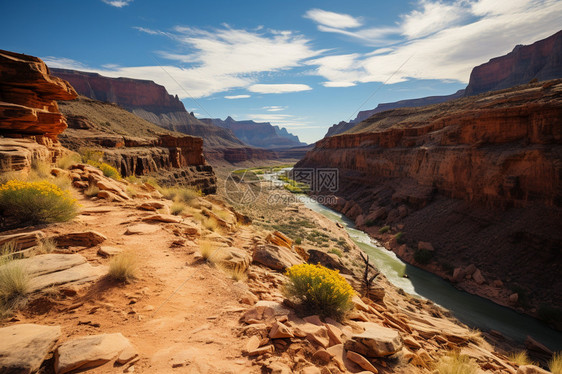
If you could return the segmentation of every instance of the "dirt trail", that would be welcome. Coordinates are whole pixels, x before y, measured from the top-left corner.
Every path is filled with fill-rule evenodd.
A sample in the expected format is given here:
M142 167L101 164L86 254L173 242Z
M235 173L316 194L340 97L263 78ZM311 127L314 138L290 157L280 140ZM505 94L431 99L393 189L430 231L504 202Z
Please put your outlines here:
M134 366L135 372L220 373L256 373L261 371L241 354L243 342L235 334L242 308L238 301L245 288L203 262L194 260L198 247L194 242L188 242L187 246L173 248L173 242L178 239L172 232L173 224L157 224L161 227L156 233L144 235L124 235L127 226L140 221L147 213L136 209L133 204L119 205L80 198L84 211L101 207L109 207L108 212L80 216L72 223L55 225L44 230L48 235L83 230L95 230L109 239L101 245L115 246L135 251L139 263L139 279L131 284L120 285L104 278L90 286L82 287L77 296L59 300L53 297L41 297L18 315L19 323L31 322L61 326L63 333L62 342L76 336L104 333L120 332L129 339L139 351L141 359ZM79 251L93 264L106 264L110 261L97 256L98 246ZM89 371L93 373L115 372L116 368L108 364ZM236 239L240 247L251 236L245 229L245 237Z

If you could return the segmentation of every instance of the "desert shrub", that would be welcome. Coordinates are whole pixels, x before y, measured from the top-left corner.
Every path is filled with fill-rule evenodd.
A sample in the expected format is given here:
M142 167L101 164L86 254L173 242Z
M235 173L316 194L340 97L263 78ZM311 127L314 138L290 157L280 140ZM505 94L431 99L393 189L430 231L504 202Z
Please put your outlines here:
M383 234L389 231L390 230L390 226L386 225L387 226L384 226L379 229L379 233L382 234Z
M118 254L111 258L109 266L108 276L113 279L122 282L129 282L136 279L137 275L138 265L138 261L136 257L133 252L129 251L125 251Z
M215 232L218 230L219 226L218 221L213 217L204 217L202 221L202 226L207 229L213 232Z
M13 249L7 249L5 244L2 249L3 256L0 257L0 314L4 314L9 311L14 304L28 293L30 289L29 285L30 279L28 272L21 261L13 261L13 257L8 252L13 253Z
M31 182L27 182L12 180L0 186L0 209L5 215L12 216L18 219L23 223L30 224L61 222L67 221L75 217L77 213L77 204L68 191L64 191L55 185L47 181Z
M59 168L64 169L68 169L73 165L78 163L81 162L81 158L79 154L75 153L68 153L61 157L57 160L56 165Z
M186 209L186 205L184 203L180 202L175 202L170 206L170 210L171 214L175 215L179 215L180 214Z
M395 238L397 243L402 244L405 242L404 234L403 232L399 232L393 237Z
M535 364L529 357L526 351L522 350L523 351L515 352L508 354L508 358L510 361L515 363L520 366L523 365L533 365Z
M97 196L97 195L100 191L100 189L95 185L91 185L83 191L84 195L88 197L92 197Z
M342 253L339 249L333 248L329 250L328 253L332 253L338 256L338 257L342 257L343 254Z
M218 217L224 221L228 222L231 221L232 215L232 214L230 211L226 210L217 210L215 213L217 217Z
M117 169L110 165L106 163L102 163L98 165L93 165L99 167L99 169L103 172L104 176L117 180L121 180L122 178L121 174L120 173Z
M139 182L141 180L135 176L137 175L131 175L124 178L124 179L129 182L135 184Z
M480 368L476 362L466 355L462 355L457 352L453 352L448 355L441 357L436 366L437 373L442 374L477 374L480 370Z
M285 284L284 291L288 297L296 299L304 308L313 313L326 317L342 318L345 312L351 309L353 305L351 300L355 293L353 289L345 279L340 275L338 271L331 270L320 265L304 264L299 264L289 268L286 273L288 280Z
M201 193L192 188L183 186L173 186L175 187L160 188L160 192L162 193L164 197L171 200L183 202L189 204L198 197L201 196Z
M299 237L297 238L296 238L294 242L296 243L294 244L300 245L302 243L302 239Z
M420 264L428 264L432 258L433 257L433 253L434 252L423 249L419 250L414 251L414 260Z
M562 374L562 352L556 352L558 353L554 353L551 359L548 363L548 366L552 374Z
M209 240L203 240L205 239L199 241L199 251L201 255L204 260L210 263L218 263L224 258L224 254L222 250L218 247L216 243Z
M82 162L90 164L99 164L102 162L104 154L102 150L97 149L93 148L80 148L78 152L79 152L80 156L81 156Z

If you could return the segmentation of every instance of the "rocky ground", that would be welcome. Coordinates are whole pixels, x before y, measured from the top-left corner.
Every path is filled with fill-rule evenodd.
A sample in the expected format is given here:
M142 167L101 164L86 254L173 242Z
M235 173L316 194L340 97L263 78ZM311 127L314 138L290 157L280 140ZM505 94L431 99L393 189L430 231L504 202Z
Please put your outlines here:
M171 202L148 185L136 186L133 194L130 184L107 179L92 167L78 166L71 172L82 213L71 222L4 232L0 242L16 240L31 254L36 240L47 237L55 240L56 248L53 252L23 259L32 277L33 292L25 305L0 323L0 372L65 372L87 369L91 372L190 373L428 373L441 357L454 349L473 358L482 372L493 373L528 373L525 368L509 362L504 351L494 347L479 334L449 317L447 312L426 301L410 297L392 286L380 275L370 298L354 297L354 309L340 322L296 313L281 291L286 267L308 260L339 268L360 293L361 262L358 248L353 245L345 231L336 224L298 204L266 209L264 205L254 204L258 217L255 224L226 205L219 196L196 198L187 214L169 215ZM119 283L106 276L110 257L124 251L133 253L138 265L137 279L130 283ZM299 246L273 227L290 218L307 233L317 231L341 247L350 247L340 256L334 253L313 235ZM102 190L96 198L87 198L80 191L94 183ZM208 244L219 256L210 261L205 261L202 248ZM218 225L209 229L202 225L201 215L215 218Z

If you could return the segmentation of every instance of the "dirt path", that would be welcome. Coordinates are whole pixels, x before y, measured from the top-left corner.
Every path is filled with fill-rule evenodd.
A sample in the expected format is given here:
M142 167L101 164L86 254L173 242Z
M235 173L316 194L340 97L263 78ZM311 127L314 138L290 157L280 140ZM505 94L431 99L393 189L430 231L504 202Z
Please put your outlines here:
M55 225L44 230L48 235L83 230L94 230L109 238L102 244L133 250L137 256L140 270L138 280L130 284L118 284L103 278L91 286L83 287L76 296L63 299L55 297L41 297L18 315L19 323L31 322L61 326L63 332L62 343L72 337L94 334L120 332L129 339L139 351L141 359L134 366L134 371L142 373L166 372L189 373L256 373L261 371L242 355L243 342L235 335L242 308L238 301L244 289L221 271L193 258L199 247L193 242L188 242L186 246L174 247L172 243L179 238L172 233L174 224L156 224L161 227L156 233L143 235L124 235L127 226L140 221L148 213L135 209L134 204L118 205L111 203L95 202L82 198L83 212L99 207L108 208L106 212L80 216L72 223ZM97 256L98 246L79 251L93 264L107 264L109 260ZM116 372L113 366L107 364L89 371L95 373ZM245 237L236 240L241 247L250 236L246 232Z

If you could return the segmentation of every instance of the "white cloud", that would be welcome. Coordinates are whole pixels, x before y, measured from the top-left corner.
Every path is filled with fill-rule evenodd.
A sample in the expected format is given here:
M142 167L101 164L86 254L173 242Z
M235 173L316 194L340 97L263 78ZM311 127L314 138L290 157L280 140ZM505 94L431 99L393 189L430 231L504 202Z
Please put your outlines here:
M225 99L231 99L229 100L236 99L242 99L249 98L252 96L250 95L240 94L242 95L232 95L224 96Z
M254 84L247 88L251 92L268 94L273 93L285 93L298 92L312 90L312 88L305 84Z
M87 66L80 62L72 59L52 56L45 56L47 57L42 57L42 59L48 67L53 68L71 69L76 70L89 71Z
M101 0L105 3L112 6L119 8L121 8L130 4L133 0Z
M266 106L261 108L269 112L273 112L282 111L288 108L285 106Z
M361 26L361 22L355 18L349 15L327 11L319 9L312 9L307 11L304 17L311 19L317 23L325 26L342 29L343 28L355 28Z
M179 45L177 50L183 52L159 52L160 58L155 60L155 66L119 67L97 69L80 67L79 70L95 71L103 75L113 77L126 77L152 80L166 87L169 93L176 94L181 98L193 97L198 98L234 89L253 87L253 92L266 93L281 93L299 91L312 88L305 85L259 85L260 74L277 72L301 66L305 60L316 57L324 51L313 50L308 39L289 31L251 31L234 29L226 25L222 28L210 31L189 27L177 26L170 32L135 27L138 31L152 35L163 35L176 41ZM66 68L78 68L72 64L66 64ZM181 68L174 64L180 64L187 67Z
M562 2L551 0L462 0L445 4L440 1L419 0L417 9L402 16L400 23L396 26L401 30L402 40L398 43L388 44L369 53L340 55L321 57L308 62L311 65L317 65L315 73L327 79L323 86L332 87L342 87L365 82L381 82L396 83L411 79L429 79L450 80L466 83L473 67L486 62L491 58L507 53L517 44L529 44L549 36L560 29L560 14L562 14ZM359 36L362 30L355 30L352 34L346 30L337 31L355 38L368 45L374 44Z

